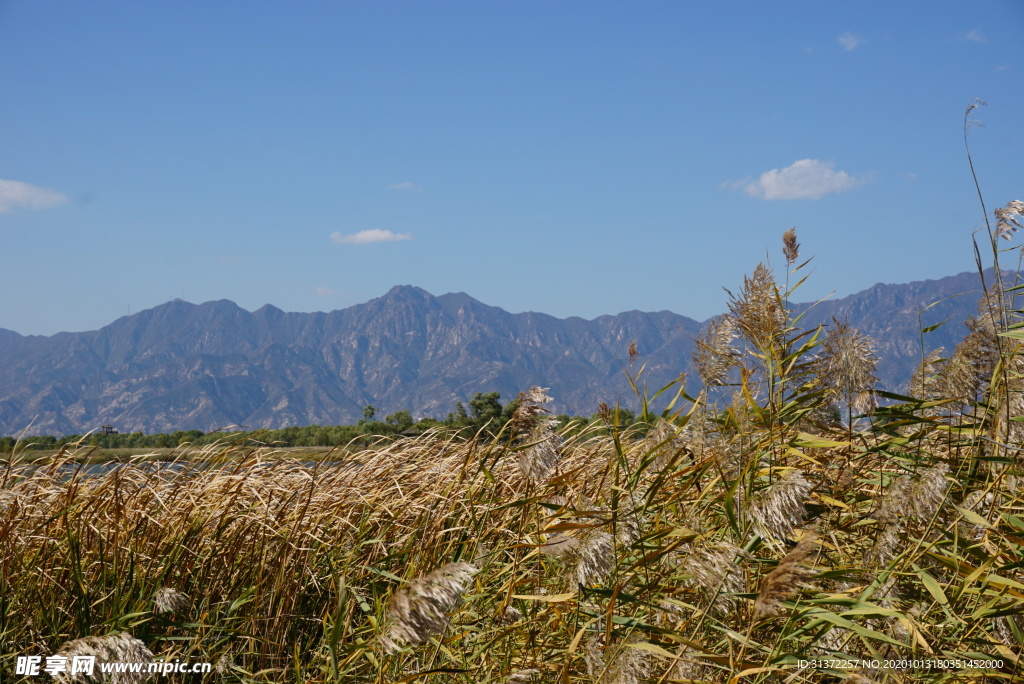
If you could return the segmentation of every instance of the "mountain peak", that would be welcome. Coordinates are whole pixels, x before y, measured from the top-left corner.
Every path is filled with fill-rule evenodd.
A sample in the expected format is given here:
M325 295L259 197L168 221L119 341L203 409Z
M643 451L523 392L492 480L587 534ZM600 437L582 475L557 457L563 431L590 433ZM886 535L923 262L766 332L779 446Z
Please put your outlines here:
M676 314L628 312L592 320L562 319L531 313L509 313L460 292L435 296L418 287L400 284L374 300L331 314L285 313L269 304L253 315L227 299L195 304L178 299L118 320L98 331L23 338L0 328L0 434L16 434L29 425L40 433L79 434L105 423L129 431L207 430L231 423L262 427L356 422L369 402L385 413L408 409L416 415L444 416L457 400L465 402L477 392L498 391L506 401L530 385L550 387L560 412L590 415L599 401L628 400L632 393L621 372L631 340L638 340L650 385L666 385L684 371L692 371L691 350L701 324ZM978 296L975 279L965 274L928 282L875 286L845 299L822 302L805 313L803 328L844 319L874 339L881 362L878 373L887 388L897 390L921 360L921 327L951 321L924 336L925 350L954 346L963 333L962 322L975 312Z
M396 285L389 290L384 296L385 297L414 295L422 297L433 297L433 295L425 290L416 286L410 285Z

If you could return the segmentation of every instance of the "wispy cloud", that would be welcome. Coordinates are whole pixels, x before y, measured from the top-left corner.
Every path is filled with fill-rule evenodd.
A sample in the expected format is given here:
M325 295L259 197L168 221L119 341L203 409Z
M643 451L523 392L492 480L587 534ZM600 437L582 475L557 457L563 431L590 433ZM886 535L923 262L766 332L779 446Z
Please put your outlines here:
M836 38L845 51L851 51L862 45L866 42L865 38L859 35L854 34L850 32L847 32Z
M966 33L957 36L957 39L961 41L966 41L978 43L983 43L987 41L987 37L978 29L972 29Z
M846 192L862 184L868 179L851 177L847 172L834 170L834 164L814 159L797 160L788 167L766 171L755 180L748 179L723 183L724 187L740 188L749 196L769 200L818 199L827 194Z
M387 242L407 240L411 240L413 237L411 233L394 233L389 230L377 229L369 229L350 234L343 234L336 231L329 236L332 242L343 244L367 244L381 242Z
M411 192L422 192L423 188L411 182L403 182L399 183L393 184L387 186L388 190Z
M319 296L326 297L336 296L342 293L331 288L322 285L320 286L316 286L314 289L315 294Z
M69 199L58 192L17 181L9 180L0 180L0 213L8 213L16 209L24 209L35 210L49 208L65 202Z

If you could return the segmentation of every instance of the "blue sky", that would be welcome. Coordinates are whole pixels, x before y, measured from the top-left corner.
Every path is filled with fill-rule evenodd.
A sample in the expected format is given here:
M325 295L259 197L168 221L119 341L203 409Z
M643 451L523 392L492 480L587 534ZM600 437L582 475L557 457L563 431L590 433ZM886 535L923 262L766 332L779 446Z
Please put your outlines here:
M1024 2L375 2L369 3L181 2L0 2L0 289L0 326L28 335L91 329L177 297L196 302L227 298L250 310L267 303L293 311L331 310L366 301L401 283L440 293L460 290L502 309L590 317L627 310L670 310L702 320L723 310L727 296L766 254L778 265L781 233L794 225L815 272L798 299L850 294L875 284L941 277L973 268L970 236L981 218L962 143L962 114L974 96L990 103L975 113L987 126L970 132L976 167L990 210L1024 196Z

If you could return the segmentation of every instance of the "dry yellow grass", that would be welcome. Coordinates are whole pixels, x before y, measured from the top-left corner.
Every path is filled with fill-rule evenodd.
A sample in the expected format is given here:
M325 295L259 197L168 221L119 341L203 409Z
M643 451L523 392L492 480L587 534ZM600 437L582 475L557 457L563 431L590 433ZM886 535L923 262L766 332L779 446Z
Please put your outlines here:
M536 387L510 427L516 440L460 441L439 432L387 443L332 460L305 464L275 450L212 446L202 457L162 464L128 463L90 474L74 468L74 451L52 461L8 463L0 476L1 673L13 672L16 655L50 655L70 640L127 632L160 658L217 662L217 681L268 682L836 682L1021 681L1024 670L1024 461L1019 432L1019 378L1000 369L1017 368L1020 350L1012 336L996 345L997 325L972 328L972 344L1000 352L975 358L974 396L938 397L927 379L965 361L930 359L918 382L929 396L887 398L889 404L855 420L856 410L874 409L861 380L840 386L822 379L846 367L835 355L863 352L859 378L871 376L868 341L820 346L820 336L796 329L770 271L762 266L735 300L725 354L713 333L706 336L710 384L734 386L732 398L710 389L656 414L640 389L641 422L625 430L610 423L554 433L545 418L545 393ZM849 666L805 667L803 660L850 661ZM628 379L643 388L642 368Z

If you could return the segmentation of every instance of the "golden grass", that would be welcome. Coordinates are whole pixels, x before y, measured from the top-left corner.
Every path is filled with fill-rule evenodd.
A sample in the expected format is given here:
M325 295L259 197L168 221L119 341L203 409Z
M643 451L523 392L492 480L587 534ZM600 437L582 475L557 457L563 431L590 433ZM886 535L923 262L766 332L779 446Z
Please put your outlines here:
M538 486L520 474L516 450L425 436L370 449L340 462L303 465L275 451L209 452L221 466L126 464L96 476L71 475L57 464L11 466L6 473L0 527L6 655L55 652L68 639L127 630L160 657L234 662L224 681L397 681L419 672L421 681L511 682L516 672L536 670L540 681L622 681L640 672L648 682L686 669L718 682L755 667L750 681L830 681L823 674L797 670L797 659L839 653L862 658L1002 658L1005 667L994 678L1015 676L1024 592L1019 562L1024 533L1024 500L1009 461L971 479L976 460L936 442L923 458L892 441L855 447L819 442L797 432L776 435L776 445L749 443L756 457L776 456L776 484L745 492L723 467L729 437L681 433L662 439L630 433L570 440L552 477ZM472 563L475 570L448 628L391 655L381 644L393 600L406 587L445 564ZM821 553L813 582L779 580L787 551L784 543L757 535L758 521L736 511L772 504L772 487L786 487L797 467L814 488L799 501L819 529ZM167 587L193 599L184 613L160 614L153 595ZM933 671L861 672L872 681L935 681ZM899 475L946 459L954 464L948 476ZM577 542L566 554L540 553L555 534ZM773 476L764 463L746 466L755 483L764 484ZM778 515L793 516L791 497L777 502ZM896 540L888 553L872 553L888 534ZM771 600L772 611L754 607L759 592Z
M250 682L832 682L1010 682L1024 679L1024 465L1020 428L1020 339L1000 334L996 323L970 329L970 349L945 362L929 356L917 380L919 398L893 396L871 416L855 416L873 372L869 343L822 345L820 331L799 331L769 270L761 266L734 300L727 335L708 334L703 349L711 386L732 385L731 398L710 387L694 399L681 392L656 416L643 384L643 368L629 376L641 403L641 423L622 430L610 408L603 425L552 432L542 389L531 389L509 427L516 440L460 441L439 431L309 463L270 449L222 445L166 463L128 462L89 474L76 466L76 451L34 461L12 459L0 475L0 673L13 673L16 655L52 655L70 640L128 632L159 658L217 662L216 680ZM953 371L973 370L973 396L941 397L928 378ZM856 374L835 355L860 354ZM801 661L847 661L845 665L806 667Z

